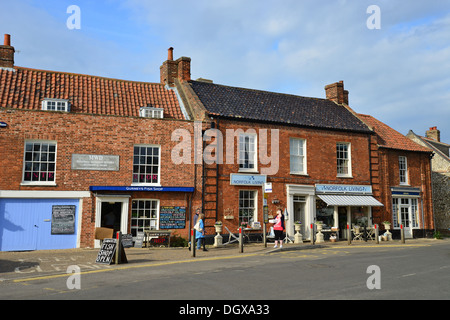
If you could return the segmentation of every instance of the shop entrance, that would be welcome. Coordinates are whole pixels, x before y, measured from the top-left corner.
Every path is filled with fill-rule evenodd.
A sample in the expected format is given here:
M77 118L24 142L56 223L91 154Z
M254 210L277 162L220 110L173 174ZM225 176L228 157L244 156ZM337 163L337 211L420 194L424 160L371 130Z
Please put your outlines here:
M294 196L293 198L294 212L294 222L300 221L301 223L301 234L305 236L306 220L306 197L304 196Z
M97 195L96 200L95 227L103 227L112 228L116 232L120 231L124 234L128 232L129 204L130 195ZM95 239L94 245L95 249L100 247L100 240Z
M102 202L101 205L101 227L110 228L110 229L114 229L114 233L121 230L120 229L121 217L122 209L122 203L120 202Z
M340 239L347 239L347 233L348 235L347 228L347 221L348 217L347 212L347 208L345 207L338 207L338 215L339 227L339 231Z

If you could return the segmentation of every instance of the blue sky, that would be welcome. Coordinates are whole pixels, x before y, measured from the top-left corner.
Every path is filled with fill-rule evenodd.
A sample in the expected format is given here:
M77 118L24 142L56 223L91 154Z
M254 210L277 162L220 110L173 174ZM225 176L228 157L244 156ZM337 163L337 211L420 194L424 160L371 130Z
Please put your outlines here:
M193 80L200 77L211 79L216 83L321 98L325 97L324 85L342 80L349 93L350 106L357 112L372 115L405 135L411 129L422 136L429 127L437 126L441 133L441 140L450 144L450 1L354 0L213 0L172 0L164 1L142 0L16 0L3 2L0 14L0 34L9 33L16 51L15 64L19 66L97 75L115 78L153 82L159 82L159 66L167 57L167 49L174 46L174 57L187 56L192 58L191 72ZM66 25L69 5L78 5L81 13L81 29L69 30ZM365 11L373 3L380 8L381 29L367 29L366 21L371 15Z

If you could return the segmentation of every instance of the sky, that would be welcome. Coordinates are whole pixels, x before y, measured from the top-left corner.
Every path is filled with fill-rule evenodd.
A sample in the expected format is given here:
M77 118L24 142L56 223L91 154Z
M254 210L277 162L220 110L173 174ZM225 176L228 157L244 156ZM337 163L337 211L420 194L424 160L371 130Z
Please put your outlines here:
M345 89L349 91L349 104L356 112L371 115L403 134L411 130L423 136L428 128L437 126L441 133L441 141L450 143L450 1L430 0L320 0L167 0L163 1L145 0L1 0L0 34L11 34L11 44L16 48L15 65L39 69L70 72L146 82L159 82L159 67L167 58L167 49L173 46L175 59L182 56L191 57L191 77L211 79L213 83L313 97L325 98L325 85L343 80ZM72 4L78 6L80 14L68 9ZM71 28L78 22L80 28Z

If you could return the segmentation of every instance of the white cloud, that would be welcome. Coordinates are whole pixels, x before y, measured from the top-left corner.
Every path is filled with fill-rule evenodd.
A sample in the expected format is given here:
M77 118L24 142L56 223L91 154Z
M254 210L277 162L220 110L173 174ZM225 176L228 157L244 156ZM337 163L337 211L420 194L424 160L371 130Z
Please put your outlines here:
M350 91L350 104L357 112L371 114L405 135L410 128L421 135L431 126L438 126L443 140L450 142L449 84L450 64L450 5L439 1L403 1L381 0L376 2L381 10L381 30L370 30L366 28L367 7L374 3L368 0L359 1L265 0L205 0L187 1L109 0L96 2L97 8L87 1L76 1L86 18L93 23L77 33L60 27L58 21L40 6L40 10L34 9L30 1L10 1L6 6L16 11L9 15L0 12L0 31L12 33L17 49L22 49L16 60L25 66L103 75L138 80L159 81L159 65L167 56L166 49L172 45L175 49L175 57L188 56L192 58L192 76L210 78L217 83L290 93L307 96L325 97L324 85L344 79L345 88ZM91 11L110 5L101 11L103 24L94 24L95 16ZM60 49L56 50L47 44L55 44ZM117 23L113 28L110 21Z

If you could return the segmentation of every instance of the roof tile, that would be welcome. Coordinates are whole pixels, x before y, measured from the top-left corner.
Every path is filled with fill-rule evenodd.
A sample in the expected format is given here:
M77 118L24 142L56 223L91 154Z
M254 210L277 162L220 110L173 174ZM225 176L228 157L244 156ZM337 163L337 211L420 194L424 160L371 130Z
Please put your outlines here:
M378 137L378 145L382 147L401 150L410 151L414 151L431 152L431 150L416 143L382 122L369 115L359 114L358 113L358 117L368 125L371 127Z
M314 98L271 92L236 87L232 87L205 82L197 81L190 81L189 84L200 100L208 112L212 115L244 119L252 121L261 121L295 125L308 127L332 129L365 132L371 132L369 128L360 120L356 117L345 107L326 99Z
M71 105L71 112L83 113L104 114L127 116L139 116L140 107L150 106L164 109L164 117L179 119L184 119L179 103L173 90L167 90L163 84L131 81L79 74L41 70L14 66L15 72L0 68L0 107L41 110L41 101L45 98L68 99Z

